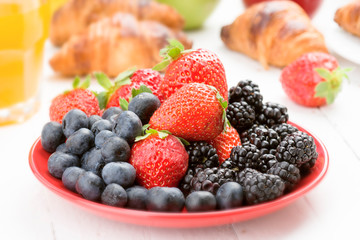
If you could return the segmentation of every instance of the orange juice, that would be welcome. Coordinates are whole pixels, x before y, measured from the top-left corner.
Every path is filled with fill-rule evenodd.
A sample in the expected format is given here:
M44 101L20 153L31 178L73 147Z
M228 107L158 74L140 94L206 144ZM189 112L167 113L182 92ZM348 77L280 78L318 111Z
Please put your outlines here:
M51 12L52 14L60 7L65 4L68 0L51 0Z
M40 76L42 72L42 65L43 49L44 43L48 35L49 23L49 4L47 0L0 0L0 30L1 34L0 41L0 125L6 121L17 121L10 116L13 110L14 114L21 114L21 109L14 109L15 107L25 103L35 98L38 93ZM5 117L6 113L10 115Z

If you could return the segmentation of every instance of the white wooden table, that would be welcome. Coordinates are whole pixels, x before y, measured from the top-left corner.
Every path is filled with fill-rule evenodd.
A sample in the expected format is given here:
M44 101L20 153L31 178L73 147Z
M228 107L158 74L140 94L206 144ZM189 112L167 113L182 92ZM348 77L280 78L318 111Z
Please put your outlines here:
M330 157L330 164L328 172L324 179L316 188L287 207L268 215L251 220L227 225L207 228L185 229L167 229L139 226L108 220L83 210L52 193L47 189L33 176L28 163L28 155L31 145L40 134L42 127L48 120L48 111L51 98L71 86L71 79L63 79L53 74L45 59L45 75L42 88L42 103L40 111L25 123L0 128L1 175L0 186L1 195L0 202L0 239L54 239L58 240L77 239L173 239L344 239L360 239L359 229L360 201L360 144L359 140L360 130L358 124L360 117L360 74L359 65L350 62L333 52L342 66L352 67L353 71L349 74L351 82L345 83L341 92L333 105L320 108L306 108L295 104L285 95L279 82L280 69L274 68L266 71L256 62L241 54L229 51L221 41L219 35L221 26L231 22L244 10L239 0L222 0L215 12L208 20L202 30L188 33L194 43L194 48L203 47L211 50L218 54L225 67L229 86L235 85L240 79L251 79L258 83L266 101L278 102L288 107L291 121L299 124L319 137L327 147ZM325 1L313 20L320 31L324 31L330 25L336 8L348 1ZM50 57L54 50L48 42L46 49L46 60Z

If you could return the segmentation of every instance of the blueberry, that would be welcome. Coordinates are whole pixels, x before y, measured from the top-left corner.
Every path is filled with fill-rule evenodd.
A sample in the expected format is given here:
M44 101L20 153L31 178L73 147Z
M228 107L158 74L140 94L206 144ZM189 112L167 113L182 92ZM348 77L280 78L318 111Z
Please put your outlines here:
M111 131L112 129L112 125L109 120L101 119L103 120L100 120L96 122L92 125L91 130L93 133L95 137L99 132L103 130L107 130Z
M69 153L67 147L66 149L66 145L67 144L63 143L61 144L56 148L56 152L58 152Z
M74 192L76 192L76 190L75 186L77 181L81 174L85 173L85 170L81 168L75 166L73 167L68 167L64 172L62 176L62 181L65 187L70 190Z
M52 153L56 151L56 149L60 144L64 143L66 139L63 133L62 127L60 123L56 122L49 122L44 125L44 126L41 133L41 143L44 150L50 153Z
M158 98L158 97L153 94L145 92L143 92L134 97L130 102L128 106L128 110L133 112L140 118L143 125L147 124L149 121L154 112L159 108L161 104L159 99Z
M129 160L130 156L130 147L128 143L123 139L116 136L107 139L101 148L101 152L105 162L107 163L121 161L126 162Z
M102 117L104 119L105 119L109 120L111 116L119 114L122 112L121 108L117 107L111 107L107 109L103 112Z
M102 171L102 177L105 183L107 184L116 183L120 185L125 188L131 187L134 183L136 176L136 171L134 167L130 164L125 162L112 162L105 165Z
M118 136L126 140L129 144L130 145L132 145L136 137L141 135L142 131L142 124L140 118L134 113L130 111L123 111L118 117L113 128L113 132Z
M108 119L112 125L113 126L114 126L116 122L118 117L120 114L115 114L111 116L108 118Z
M105 142L105 141L111 137L116 136L115 133L112 132L108 130L102 130L102 131L98 133L95 137L95 145L97 148L101 148Z
M79 177L75 187L77 192L83 196L84 198L89 200L94 201L100 200L105 185L103 181L100 177L95 174L91 172L85 172Z
M94 123L97 122L97 121L103 119L98 115L92 115L88 118L89 124L88 128L91 129Z
M177 188L173 187L154 187L149 190L147 195L146 206L148 210L153 211L176 212L181 212L184 206L185 200L183 193Z
M236 208L242 206L243 202L243 190L240 184L235 182L228 182L219 187L216 196L217 205L219 209L229 209Z
M66 147L70 153L78 155L82 155L83 154L87 151L93 146L94 146L94 136L92 132L89 129L85 128L81 128L75 132L67 139L66 143Z
M188 195L185 201L185 205L188 212L198 212L211 211L216 209L216 201L215 196L211 193L207 191L195 191Z
M73 133L82 128L88 128L89 122L89 121L86 114L82 111L78 109L72 109L65 115L62 121L62 127L64 134L68 139Z
M53 152L55 153L51 154L48 160L48 170L52 176L56 178L61 179L64 171L69 167L76 166L80 166L78 157L75 156L71 154L68 154L60 152Z
M126 207L128 208L142 210L146 210L146 200L148 191L146 188L139 186L134 186L126 189L128 199Z
M89 151L82 155L81 162L81 168L82 168L87 171L90 171L94 173L99 176L101 176L101 173L102 169L105 165L105 163L101 154L101 150L99 149L93 148L89 150Z
M117 184L113 183L108 185L107 185L103 192L101 196L101 202L107 205L119 207L123 207L126 205L127 201L127 194L123 187Z

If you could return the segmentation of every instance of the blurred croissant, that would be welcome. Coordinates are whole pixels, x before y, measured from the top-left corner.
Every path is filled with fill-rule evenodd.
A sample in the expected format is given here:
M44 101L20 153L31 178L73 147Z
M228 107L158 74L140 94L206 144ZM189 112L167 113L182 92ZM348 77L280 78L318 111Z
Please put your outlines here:
M334 21L338 23L340 27L341 27L345 30L355 35L360 36L360 2L359 0L350 3L338 9L335 14Z
M185 48L191 48L192 44L185 36L184 32L172 30L157 22L151 21L139 21L130 14L117 13L110 18L103 19L89 26L87 30L83 33L72 37L50 60L50 64L54 71L59 72L66 76L83 75L91 73L95 71L101 71L112 77L116 76L121 72L132 67L145 68L151 68L162 60L159 51L167 45L167 40L171 38L175 38L181 42Z
M221 37L226 46L233 50L241 52L259 61L267 69L269 64L280 67L284 67L305 53L315 51L328 53L322 34L313 27L310 19L301 7L292 1L270 1L253 5L249 8L230 25L223 27L221 31Z
M53 44L57 46L61 46L64 43L73 35L82 32L89 25L105 17L109 17L118 12L121 12L133 14L138 20L152 20L161 22L171 28L179 30L183 28L184 24L184 20L180 14L170 6L150 0L71 0L55 12L52 18L50 29L50 39Z

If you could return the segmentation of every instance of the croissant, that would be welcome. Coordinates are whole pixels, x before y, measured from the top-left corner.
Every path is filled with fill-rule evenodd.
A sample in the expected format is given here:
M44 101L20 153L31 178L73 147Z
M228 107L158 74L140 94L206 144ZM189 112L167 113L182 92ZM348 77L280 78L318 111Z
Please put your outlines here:
M313 27L310 19L301 7L292 1L271 1L255 4L250 7L231 24L223 27L221 30L221 37L226 46L231 49L245 54L259 61L267 69L269 64L280 67L284 67L305 53L315 51L328 52L323 35Z
M118 13L109 18L103 19L89 26L87 30L83 33L72 37L50 60L50 65L54 71L59 72L66 76L82 75L91 73L95 71L101 71L112 77L116 76L121 72L135 66L139 68L150 68L162 60L159 54L160 49L166 46L168 38L176 38L183 44L185 48L191 48L192 43L188 40L183 32L171 30L160 23L152 21L139 21L130 14Z
M183 28L184 24L184 19L175 9L167 5L159 3L155 1L147 0L70 0L70 1L57 10L53 15L50 27L50 41L56 46L60 46L68 40L73 35L82 32L88 25L97 21L105 17L108 17L118 12L130 13L140 20L152 20L161 22L171 28L179 30Z
M357 36L360 36L360 1L354 1L338 9L335 14L334 21L341 27L345 30Z

